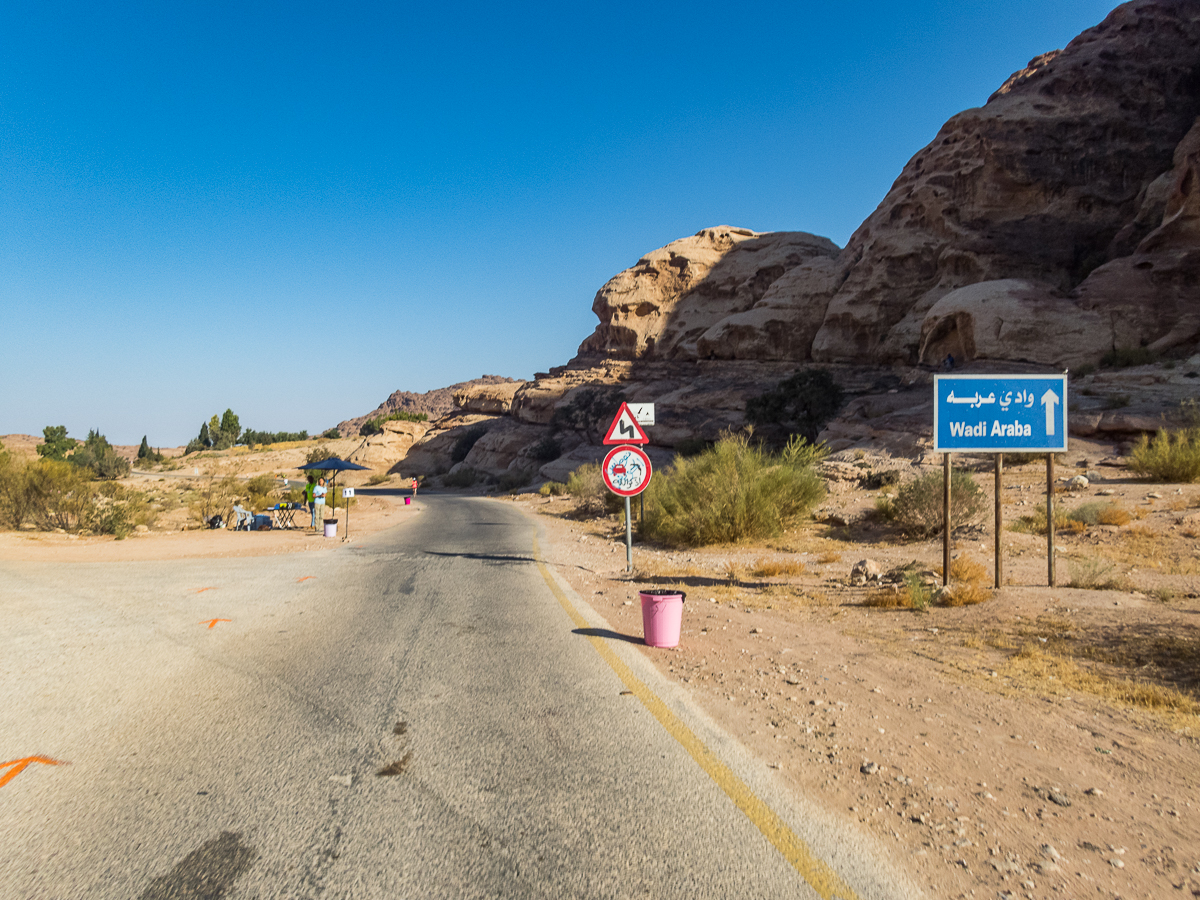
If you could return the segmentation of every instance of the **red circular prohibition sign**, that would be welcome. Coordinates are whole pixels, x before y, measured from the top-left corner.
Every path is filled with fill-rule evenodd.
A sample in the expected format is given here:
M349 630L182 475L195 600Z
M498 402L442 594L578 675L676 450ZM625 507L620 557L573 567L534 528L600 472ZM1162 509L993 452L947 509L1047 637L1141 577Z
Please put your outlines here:
M647 487L652 475L652 467L648 455L636 445L621 445L612 449L606 456L602 465L602 477L607 487L618 496L629 497L639 494Z

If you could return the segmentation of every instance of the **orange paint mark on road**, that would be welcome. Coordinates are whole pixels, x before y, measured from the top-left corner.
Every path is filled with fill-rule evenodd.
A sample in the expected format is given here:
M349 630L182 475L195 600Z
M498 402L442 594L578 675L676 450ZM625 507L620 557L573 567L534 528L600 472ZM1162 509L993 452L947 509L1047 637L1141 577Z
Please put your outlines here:
M311 579L315 579L315 576L308 575L310 576L304 576L297 579L297 584Z
M215 618L211 620L201 620L198 624L207 624L210 630L215 627L218 622L231 622L231 619Z
M202 587L204 588L197 589L193 592L197 593L201 593L204 592L208 590L215 589L212 587Z
M41 756L31 756L22 759L0 763L0 769L9 768L8 772L0 778L0 787L2 787L14 778L32 763L39 763L49 765L63 765L68 763Z

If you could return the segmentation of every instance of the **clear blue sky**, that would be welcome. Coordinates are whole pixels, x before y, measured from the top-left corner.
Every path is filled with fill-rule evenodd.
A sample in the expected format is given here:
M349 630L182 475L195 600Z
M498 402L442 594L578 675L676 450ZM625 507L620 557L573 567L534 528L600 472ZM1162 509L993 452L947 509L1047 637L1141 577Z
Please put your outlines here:
M110 4L49 0L0 6L0 295L4 340L0 433L34 433L61 423L77 438L96 427L116 443L180 444L228 406L256 430L319 430L372 409L395 389L424 391L487 373L523 377L567 361L597 323L589 307L599 286L653 248L712 225L815 232L843 245L909 160L951 114L983 103L1010 73L1100 21L1114 4L1089 0L917 0L905 3L514 3L133 2Z

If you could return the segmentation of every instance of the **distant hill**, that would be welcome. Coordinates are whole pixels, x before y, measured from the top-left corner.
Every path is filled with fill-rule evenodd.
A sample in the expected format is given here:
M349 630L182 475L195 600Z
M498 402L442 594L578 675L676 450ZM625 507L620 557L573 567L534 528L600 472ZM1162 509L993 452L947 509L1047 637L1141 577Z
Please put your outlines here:
M340 422L337 427L342 436L357 435L367 420L397 412L426 413L432 422L456 409L452 398L455 392L472 386L510 383L521 380L497 375L484 375L479 378L423 393L396 390L374 410L361 416Z

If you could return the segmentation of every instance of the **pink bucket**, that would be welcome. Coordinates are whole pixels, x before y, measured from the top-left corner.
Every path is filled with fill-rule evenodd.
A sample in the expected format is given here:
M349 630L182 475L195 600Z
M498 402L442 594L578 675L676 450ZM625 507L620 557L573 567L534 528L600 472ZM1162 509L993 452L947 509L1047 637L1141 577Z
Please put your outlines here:
M405 497L404 500L406 506L411 505L412 499L411 497Z
M661 589L640 591L642 609L645 645L663 648L672 648L679 644L685 593L676 591Z

